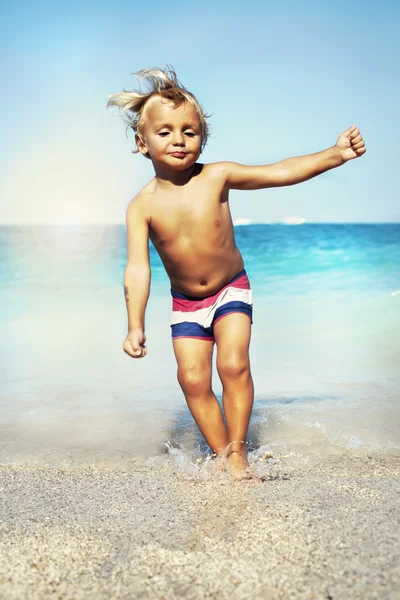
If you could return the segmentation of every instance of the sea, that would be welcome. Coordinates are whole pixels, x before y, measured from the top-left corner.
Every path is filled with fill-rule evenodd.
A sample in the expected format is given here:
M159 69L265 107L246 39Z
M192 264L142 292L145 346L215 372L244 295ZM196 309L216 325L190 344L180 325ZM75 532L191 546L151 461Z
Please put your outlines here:
M146 313L147 356L137 361L122 351L128 325L122 281L126 262L126 230L122 225L2 225L0 231L0 464L63 467L99 465L124 468L136 465L158 466L169 460L188 472L213 454L195 425L177 380L170 330L170 282L154 249L151 245L151 292ZM272 461L291 456L306 461L334 453L390 454L400 456L400 224L251 224L235 225L235 235L253 291L254 311L250 357L256 395L247 439L250 463L268 455ZM222 387L214 368L213 388L222 407Z

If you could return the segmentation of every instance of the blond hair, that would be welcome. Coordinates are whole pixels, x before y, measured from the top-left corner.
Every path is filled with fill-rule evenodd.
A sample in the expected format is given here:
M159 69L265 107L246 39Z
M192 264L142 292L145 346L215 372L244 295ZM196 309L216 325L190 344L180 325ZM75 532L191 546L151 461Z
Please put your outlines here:
M201 106L195 96L184 87L179 81L173 67L167 65L164 70L157 68L146 69L133 73L139 81L139 87L142 80L148 87L147 91L138 90L134 91L125 91L108 95L107 108L115 106L119 107L120 115L126 124L126 135L130 127L135 133L135 142L137 136L142 140L144 122L143 115L145 106L150 97L158 95L177 106L185 102L192 104L196 110L200 121L201 139L201 150L203 151L210 134L210 127L206 120L210 115L205 114ZM140 152L137 147L132 153ZM150 159L148 152L145 156Z

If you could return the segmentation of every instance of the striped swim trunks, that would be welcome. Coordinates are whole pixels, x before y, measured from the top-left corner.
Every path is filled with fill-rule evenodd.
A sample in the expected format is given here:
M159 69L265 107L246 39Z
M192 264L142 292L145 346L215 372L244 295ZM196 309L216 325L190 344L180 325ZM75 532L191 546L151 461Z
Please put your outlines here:
M228 314L240 312L248 315L252 322L252 291L250 287L250 282L244 269L218 292L210 296L201 298L188 296L175 292L171 289L172 301L172 338L191 338L214 341L213 328L216 322Z

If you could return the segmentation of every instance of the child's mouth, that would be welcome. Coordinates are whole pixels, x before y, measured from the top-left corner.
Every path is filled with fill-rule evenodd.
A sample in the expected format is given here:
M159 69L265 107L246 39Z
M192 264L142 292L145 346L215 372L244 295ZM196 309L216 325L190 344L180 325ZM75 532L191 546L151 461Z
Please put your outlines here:
M186 153L184 152L175 152L171 153L172 156L180 158L184 158L186 155Z

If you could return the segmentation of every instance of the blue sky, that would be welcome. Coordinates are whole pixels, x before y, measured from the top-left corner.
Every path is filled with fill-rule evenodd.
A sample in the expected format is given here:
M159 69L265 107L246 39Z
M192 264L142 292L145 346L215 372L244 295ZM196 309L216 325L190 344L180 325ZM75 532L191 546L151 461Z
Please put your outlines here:
M399 222L398 159L400 84L398 61L399 51L400 4L396 2L340 1L333 3L307 2L205 1L201 3L151 1L79 2L17 2L2 2L0 18L1 76L1 127L4 143L1 148L0 223L123 223L128 202L153 175L151 162L130 152L134 138L125 139L125 126L117 114L105 110L107 94L135 87L131 73L146 67L173 64L182 83L196 95L206 111L211 113L212 137L201 158L205 162L228 160L249 164L268 164L292 156L316 152L334 144L340 132L355 122L366 139L367 155L300 185L287 188L231 193L232 216L258 221L276 221L290 215L300 215L310 222Z

